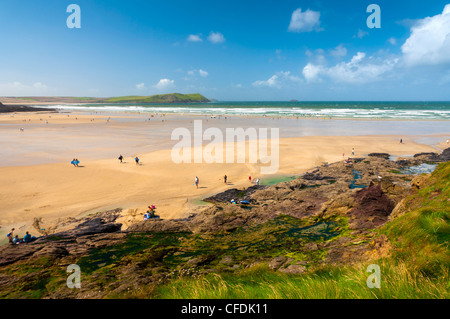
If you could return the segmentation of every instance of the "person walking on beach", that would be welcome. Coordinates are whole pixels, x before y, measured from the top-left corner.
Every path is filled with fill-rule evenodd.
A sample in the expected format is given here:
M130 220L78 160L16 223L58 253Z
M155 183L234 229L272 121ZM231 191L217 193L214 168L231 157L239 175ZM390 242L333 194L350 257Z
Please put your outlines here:
M122 163L123 157L121 154L118 158L120 161L120 163Z
M251 176L249 176L249 182L253 181L252 180Z
M72 166L73 164L75 168L76 164L75 161L76 163L75 157L71 162Z
M403 140L401 138L400 140L400 144L403 144Z
M352 152L351 153L353 157L354 155L354 148L352 148Z
M75 159L75 166L78 167L78 164L81 162L77 159Z
M195 180L195 184L198 190L199 179L196 175Z
M10 245L11 244L15 243L13 242L14 234L14 230L16 229L12 228L11 230L7 235Z
M224 183L227 184L227 175L225 175L224 178Z
M135 159L136 165L139 165L139 159L136 155Z

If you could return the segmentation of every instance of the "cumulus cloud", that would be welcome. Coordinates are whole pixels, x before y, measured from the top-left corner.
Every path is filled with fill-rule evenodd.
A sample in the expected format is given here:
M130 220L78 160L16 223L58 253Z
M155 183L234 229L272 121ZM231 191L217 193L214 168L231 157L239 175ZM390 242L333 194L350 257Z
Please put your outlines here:
M381 76L386 74L393 69L398 62L398 59L385 59L381 60L371 57L367 60L366 54L362 52L358 52L349 62L342 62L330 67L322 65L317 65L310 63L305 66L302 72L305 79L309 82L321 81L322 77L326 77L335 82L342 83L366 83L381 80Z
M447 4L442 13L432 17L428 17L418 21L411 27L411 32L410 36L402 46L401 48L404 58L405 63L410 66L425 65L429 65L450 64L450 4Z
M317 82L321 81L321 78L319 76L322 71L323 73L323 66L312 64L314 63L308 63L303 69L302 73L305 78L307 81L308 82Z
M163 90L174 87L174 80L166 79L160 79L158 83L155 86L155 88L159 90Z
M146 88L144 83L140 83L136 85L136 88L140 90L146 89Z
M192 42L201 42L204 40L201 37L201 35L190 34L187 39L187 41Z
M343 57L347 55L347 49L341 44L335 48L330 50L330 54L335 57Z
M289 70L285 72L281 71L279 72L278 72L272 76L267 80L262 80L253 82L252 85L255 87L265 87L280 88L284 86L289 83L294 83L302 81L299 77L291 75Z
M208 40L212 43L220 43L225 42L225 38L222 33L218 32L211 31L208 37Z
M303 12L301 8L295 10L292 14L290 23L287 31L300 33L302 32L321 31L320 24L320 12L316 11L313 11L309 9Z
M208 72L201 69L199 69L199 75L202 77L207 77L208 76Z

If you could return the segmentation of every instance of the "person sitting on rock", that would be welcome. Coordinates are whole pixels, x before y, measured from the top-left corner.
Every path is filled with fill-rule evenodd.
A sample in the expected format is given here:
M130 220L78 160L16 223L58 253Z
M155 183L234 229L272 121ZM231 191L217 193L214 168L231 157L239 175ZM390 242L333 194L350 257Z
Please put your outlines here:
M35 236L31 236L27 230L25 237L24 235L23 241L24 243L28 243L33 241L37 239L36 238Z
M20 236L16 235L13 240L13 243L15 244L19 244L23 241L18 237Z

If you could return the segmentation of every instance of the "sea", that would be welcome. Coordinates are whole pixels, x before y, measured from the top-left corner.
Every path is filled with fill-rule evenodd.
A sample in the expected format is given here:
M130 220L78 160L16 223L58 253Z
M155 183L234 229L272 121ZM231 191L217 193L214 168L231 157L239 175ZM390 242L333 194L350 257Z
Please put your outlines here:
M50 108L85 111L128 112L176 114L185 114L198 115L202 114L214 116L251 115L273 117L320 117L338 119L361 119L426 120L450 120L450 102L334 102L302 102L298 101L282 102L229 102L217 101L219 102L199 103L167 104L124 103L118 104L75 104L46 106Z

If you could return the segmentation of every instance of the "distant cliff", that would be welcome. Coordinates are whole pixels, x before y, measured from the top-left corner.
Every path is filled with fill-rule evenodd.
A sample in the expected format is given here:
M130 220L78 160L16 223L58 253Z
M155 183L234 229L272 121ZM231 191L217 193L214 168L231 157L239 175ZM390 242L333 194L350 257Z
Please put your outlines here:
M125 96L104 98L84 97L0 97L0 102L11 104L55 104L59 103L63 104L78 103L201 103L210 102L210 100L200 94L197 93L189 94L171 93L169 94L164 94L148 96Z
M210 102L207 98L202 95L197 93L191 94L169 93L171 94L166 94L147 96L130 96L116 97L105 99L104 102L113 103L199 103Z

